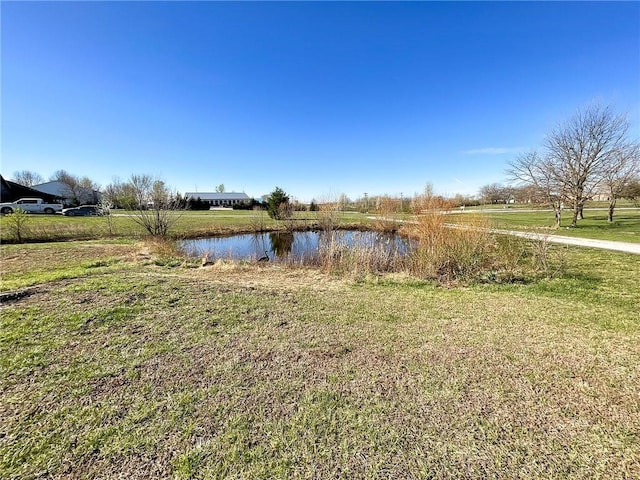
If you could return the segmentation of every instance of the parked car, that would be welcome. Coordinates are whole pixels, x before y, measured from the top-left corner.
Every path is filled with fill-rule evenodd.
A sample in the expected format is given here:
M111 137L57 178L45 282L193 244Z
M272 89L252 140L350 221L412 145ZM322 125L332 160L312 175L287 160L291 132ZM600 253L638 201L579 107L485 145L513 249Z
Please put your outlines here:
M5 214L10 214L19 209L27 212L28 213L36 213L53 214L62 210L62 205L57 203L47 203L39 198L22 198L14 202L0 203L0 213Z
M81 206L69 208L66 208L61 211L61 214L67 216L96 216L104 214L99 207L94 205L81 205Z

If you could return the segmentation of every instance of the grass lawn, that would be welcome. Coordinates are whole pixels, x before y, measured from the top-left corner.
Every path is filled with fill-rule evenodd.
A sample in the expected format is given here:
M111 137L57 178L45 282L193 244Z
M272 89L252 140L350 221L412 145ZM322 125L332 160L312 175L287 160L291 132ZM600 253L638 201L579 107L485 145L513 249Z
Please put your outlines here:
M636 243L640 242L640 209L626 210L616 210L613 223L607 223L607 212L603 210L588 210L584 211L584 219L578 221L578 228L569 228L572 216L570 211L563 211L562 223L560 228L556 228L553 211L527 212L521 212L514 210L482 213L495 228L506 229L543 231L553 234L575 237L630 242ZM454 221L461 219L462 215L458 214L453 216Z
M133 241L95 241L58 244L2 245L2 291L15 291L28 286L28 295L3 301L1 308L0 363L2 374L0 409L0 478L589 478L640 478L640 256L584 249L567 249L568 268L565 276L533 283L508 285L480 284L448 289L401 277L338 278L315 270L243 263L220 263L204 268Z
M23 237L30 241L44 242L51 241L86 240L108 237L115 238L140 238L147 232L131 218L131 212L116 210L108 217L67 217L60 215L32 215L28 217ZM266 211L218 210L214 211L186 211L177 213L177 221L170 231L177 236L187 238L261 230L273 230L285 228L285 222L277 222L269 218ZM371 223L365 215L343 212L334 214L336 222L345 226L359 226ZM320 214L313 212L295 212L294 217L289 223L296 227L304 227L318 223ZM0 241L6 242L12 240L9 217L2 215L0 219Z

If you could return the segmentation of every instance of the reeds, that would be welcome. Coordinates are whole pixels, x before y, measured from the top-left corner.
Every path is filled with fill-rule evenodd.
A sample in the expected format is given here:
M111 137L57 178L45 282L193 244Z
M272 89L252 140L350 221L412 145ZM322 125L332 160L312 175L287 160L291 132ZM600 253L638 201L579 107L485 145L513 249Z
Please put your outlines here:
M406 224L403 230L406 235L415 240L417 246L412 253L409 265L410 273L418 277L435 279L447 282L475 277L485 270L493 267L492 255L495 250L496 244L494 237L489 233L488 224L481 216L468 216L454 224L450 222L449 202L437 197L426 197L418 205L419 210L413 222Z
M325 271L344 273L348 273L355 276L401 271L403 270L406 258L404 249L396 238L382 234L375 239L354 234L349 239L344 232L333 231L326 234L324 239L320 243L316 260L318 266Z

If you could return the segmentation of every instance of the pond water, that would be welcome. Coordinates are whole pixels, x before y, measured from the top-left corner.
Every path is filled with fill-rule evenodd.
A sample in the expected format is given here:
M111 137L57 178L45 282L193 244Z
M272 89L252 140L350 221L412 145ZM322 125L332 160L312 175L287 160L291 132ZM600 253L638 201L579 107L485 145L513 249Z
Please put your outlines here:
M185 240L180 243L180 247L191 256L202 257L206 255L212 260L219 258L239 260L256 260L267 255L271 261L311 258L316 257L321 249L330 245L337 245L351 247L382 248L388 253L404 255L412 248L410 241L395 234L374 232L348 231L318 232L313 230L303 232L274 232L247 234L219 237Z

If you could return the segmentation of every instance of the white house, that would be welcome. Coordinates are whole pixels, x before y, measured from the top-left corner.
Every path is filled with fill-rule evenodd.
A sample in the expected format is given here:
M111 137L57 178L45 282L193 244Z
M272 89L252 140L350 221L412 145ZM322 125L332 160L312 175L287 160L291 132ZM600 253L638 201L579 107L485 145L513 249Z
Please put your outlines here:
M185 195L189 200L194 200L199 199L213 207L219 206L220 207L232 207L235 205L250 203L251 199L246 193L230 192L224 192L220 193L214 192L186 192Z
M100 202L101 193L95 190L85 189L80 189L74 194L66 183L59 181L51 181L37 185L33 185L31 188L38 191L64 199L64 204L73 204L76 200L80 204L96 204Z

